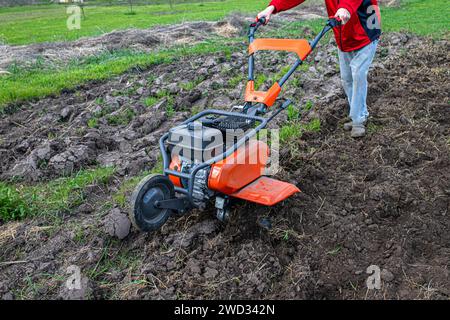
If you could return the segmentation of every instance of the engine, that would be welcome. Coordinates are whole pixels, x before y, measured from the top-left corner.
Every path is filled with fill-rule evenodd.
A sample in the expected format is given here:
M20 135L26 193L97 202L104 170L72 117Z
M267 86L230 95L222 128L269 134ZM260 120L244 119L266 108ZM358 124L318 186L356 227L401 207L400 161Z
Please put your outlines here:
M232 146L244 133L243 128L247 128L252 125L236 118L221 120L214 119L204 122L196 122L185 124L172 128L169 132L169 136L167 141L172 160L170 166L172 170L179 171L183 173L191 173L192 168L199 163L203 163L226 151L226 149ZM192 197L196 206L200 208L204 208L207 202L216 192L208 188L208 180L211 168L207 167L198 171L194 177ZM168 176L174 184L187 189L189 183L187 179Z

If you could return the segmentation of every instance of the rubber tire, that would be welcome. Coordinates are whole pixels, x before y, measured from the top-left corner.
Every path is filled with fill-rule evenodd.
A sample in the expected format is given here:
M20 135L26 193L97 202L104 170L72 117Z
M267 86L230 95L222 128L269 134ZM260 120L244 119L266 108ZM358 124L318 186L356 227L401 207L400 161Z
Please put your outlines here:
M151 174L142 179L133 192L131 199L131 209L129 213L130 219L134 226L141 231L146 232L156 231L162 227L162 226L173 213L171 209L162 209L157 220L151 222L144 220L140 212L139 207L143 197L150 188L157 188L159 185L161 190L165 187L164 194L164 200L175 198L174 184L166 176L158 174Z

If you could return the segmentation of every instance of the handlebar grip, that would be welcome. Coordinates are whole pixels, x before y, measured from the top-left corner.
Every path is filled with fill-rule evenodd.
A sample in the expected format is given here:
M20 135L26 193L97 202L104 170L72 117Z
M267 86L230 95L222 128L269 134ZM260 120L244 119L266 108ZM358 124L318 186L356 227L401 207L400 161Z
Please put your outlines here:
M340 18L336 17L333 17L329 19L327 23L330 27L335 28L337 26L343 25L342 24L342 20Z
M250 25L251 28L257 28L261 26L261 25L265 25L266 23L266 18L264 17L257 19L257 21L256 21L251 24Z

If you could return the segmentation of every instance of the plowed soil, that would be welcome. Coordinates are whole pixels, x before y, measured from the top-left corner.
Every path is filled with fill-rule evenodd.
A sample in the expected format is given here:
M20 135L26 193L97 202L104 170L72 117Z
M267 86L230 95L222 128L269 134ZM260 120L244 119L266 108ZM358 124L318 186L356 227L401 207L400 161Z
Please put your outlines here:
M113 196L125 180L155 166L158 152L157 139L169 128L196 111L209 107L226 109L241 101L243 84L231 85L229 79L245 72L245 47L230 57L223 54L190 58L173 64L154 66L147 70L136 70L102 83L92 83L63 95L21 105L0 117L0 173L3 181L15 177L31 183L46 181L78 170L103 165L114 165L118 170L107 186L92 186L84 204L62 214L63 224L46 232L49 220L44 216L18 222L0 223L0 296L7 298L71 298L64 288L67 266L79 265L84 279L82 298L167 299L185 298L367 299L448 299L450 295L449 263L450 259L450 173L449 46L447 41L435 41L402 34L388 34L382 39L370 77L368 134L364 139L354 140L343 129L348 107L340 85L335 48L332 42L323 44L311 59L309 69L295 76L300 84L288 87L285 94L300 106L312 99L314 107L301 113L302 119L320 118L321 131L306 133L282 146L282 168L277 177L296 184L303 192L270 209L242 202L235 203L230 222L223 224L215 219L212 209L171 220L158 232L147 235L134 230L123 240L119 241L103 231L105 202L113 202ZM161 98L154 106L146 107L142 99L166 89L174 103L175 115L167 114L167 98ZM376 264L381 270L381 290L368 290L366 268ZM286 60L283 55L268 56L260 66L266 74L277 72ZM128 123L111 124L108 115L132 114ZM272 230L262 229L257 222L263 216L272 220ZM87 121L102 110L106 110L99 118L97 128L89 128ZM193 89L183 89L182 83L203 78ZM274 125L281 125L286 118L282 115ZM114 205L123 213L127 209Z

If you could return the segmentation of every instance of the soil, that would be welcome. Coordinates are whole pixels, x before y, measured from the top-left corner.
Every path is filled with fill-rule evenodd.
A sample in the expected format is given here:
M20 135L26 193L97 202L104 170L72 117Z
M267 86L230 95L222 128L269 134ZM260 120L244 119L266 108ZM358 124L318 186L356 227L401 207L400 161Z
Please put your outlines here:
M196 111L211 107L226 109L241 102L244 83L232 87L228 80L246 71L245 47L229 57L221 53L181 60L172 64L154 66L146 70L135 70L105 82L91 83L71 92L10 108L0 119L0 179L22 179L29 183L46 181L81 169L105 165L115 165L118 171L106 186L91 186L85 203L69 212L61 213L62 222L55 227L46 216L0 224L0 298L68 299L75 297L66 291L67 268L71 265L79 266L83 277L82 288L76 298L169 299L185 298L348 299L448 299L450 295L449 263L450 259L450 188L449 45L447 41L434 41L404 34L388 34L383 37L369 78L370 86L368 100L370 116L367 137L355 141L343 129L348 106L340 85L337 59L333 40L322 44L310 59L309 69L294 75L300 85L286 87L285 94L300 106L311 100L314 108L300 113L305 122L315 117L321 120L321 132L306 132L301 138L286 143L281 150L282 169L276 177L296 184L303 192L270 209L240 201L234 205L230 221L225 225L216 220L212 209L172 219L158 232L147 234L133 230L121 241L107 227L109 214L121 220L126 209L114 204L113 196L127 179L153 167L158 155L157 139L172 126ZM283 54L261 56L257 68L266 74L276 73L287 61ZM379 266L381 273L381 290L368 290L366 284L370 265ZM149 108L143 102L144 98L162 91L169 92L170 98L162 98ZM111 115L133 114L127 123L111 123ZM268 216L272 222L272 230L261 228L257 221ZM183 84L203 78L192 90L183 89ZM168 114L166 106L172 99L176 115ZM98 119L97 128L90 128L87 123L95 115ZM284 114L273 125L278 126L287 118ZM104 204L113 202L113 209Z

